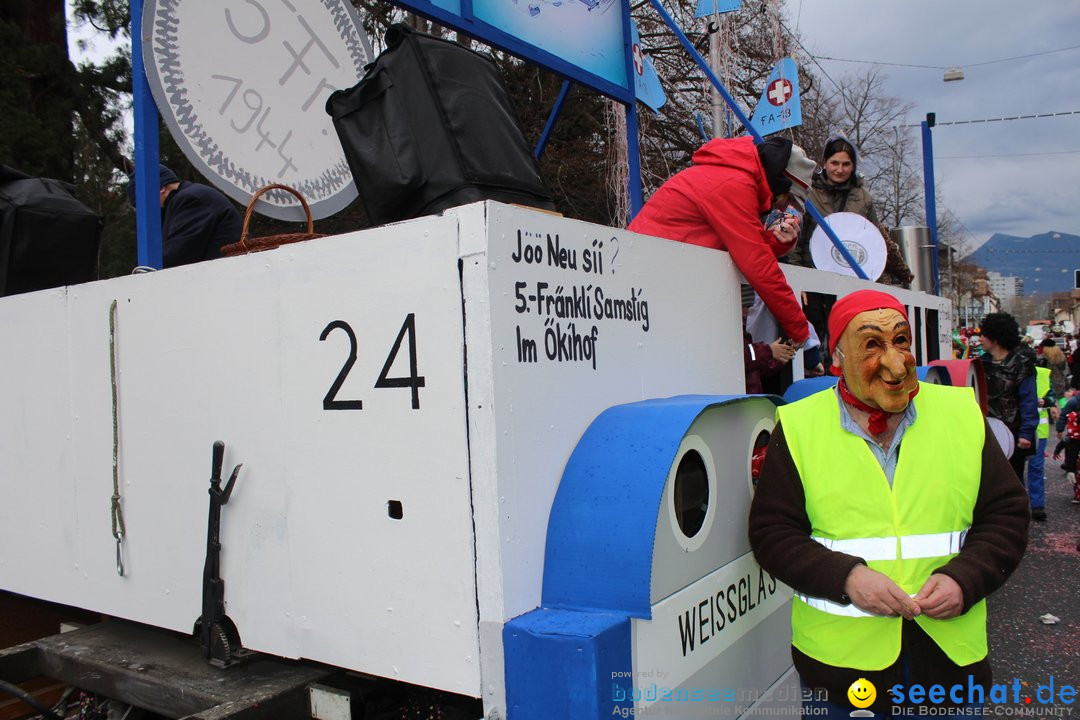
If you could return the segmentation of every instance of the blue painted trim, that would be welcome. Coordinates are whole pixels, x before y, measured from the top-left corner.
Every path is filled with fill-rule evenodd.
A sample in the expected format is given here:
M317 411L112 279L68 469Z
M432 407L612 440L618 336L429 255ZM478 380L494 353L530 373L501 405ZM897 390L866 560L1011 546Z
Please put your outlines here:
M828 388L835 386L839 380L838 376L828 375L813 377L794 382L785 392L783 398L785 402L790 404Z
M474 18L457 15L423 0L393 0L396 4L431 20L469 35L493 46L546 68L568 79L593 89L602 94L625 104L633 101L632 90L587 71L555 55L524 42L516 37ZM471 2L469 2L469 11L471 16ZM626 81L629 85L629 76Z
M934 280L934 295L940 295L940 284L938 262L938 244L935 187L933 156L932 133L929 123L924 120L921 124L923 155L925 205L927 222L931 234L932 256L932 264Z
M808 378L795 382L788 388L783 397L785 403L792 403L828 388L835 386L838 380L837 376L827 375L813 378ZM947 369L941 366L917 366L916 371L919 382L934 382L931 378L935 378L938 384L951 386L952 382Z
M651 619L651 559L663 490L680 443L695 419L707 409L763 396L711 396L695 395L651 400L609 408L596 418L584 434L569 459L552 506L547 535L542 600L542 607L606 612ZM768 396L775 403L779 398Z
M916 368L917 372L917 376L920 382L935 382L942 385L952 386L952 380L946 368L941 366L920 366Z
M533 153L534 157L538 159L542 156L551 133L555 125L570 91L572 84L569 80L564 80L557 99L553 107L541 136Z
M503 646L508 720L549 720L553 718L608 718L634 706L629 699L616 701L617 690L612 685L617 673L628 673L621 688L633 689L630 621L626 616L561 610L539 609L510 620L503 628Z
M143 0L130 0L133 90L134 138L136 197L137 260L139 265L161 269L163 264L161 228L159 166L160 161L159 138L159 115L146 77L143 59L142 27L143 21Z

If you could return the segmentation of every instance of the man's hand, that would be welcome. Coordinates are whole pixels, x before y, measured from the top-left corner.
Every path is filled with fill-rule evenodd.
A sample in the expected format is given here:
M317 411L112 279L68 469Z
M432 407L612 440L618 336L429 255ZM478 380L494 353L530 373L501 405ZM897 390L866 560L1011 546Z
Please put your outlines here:
M781 362L786 363L792 359L796 353L796 349L779 338L769 345L772 353L773 357Z
M914 598L926 616L936 619L947 619L960 615L963 610L963 594L960 587L953 578L943 574L932 574Z
M920 614L921 610L916 601L907 594L890 578L884 574L860 564L855 566L849 574L845 582L844 591L858 608L867 612L888 617L901 616L909 620Z
M1017 441L1017 447L1020 449L1028 449L1032 447L1032 441L1026 438L1019 438Z
M790 215L784 215L780 220L772 224L769 229L771 230L779 242L786 244L794 243L798 238L801 222L798 217Z

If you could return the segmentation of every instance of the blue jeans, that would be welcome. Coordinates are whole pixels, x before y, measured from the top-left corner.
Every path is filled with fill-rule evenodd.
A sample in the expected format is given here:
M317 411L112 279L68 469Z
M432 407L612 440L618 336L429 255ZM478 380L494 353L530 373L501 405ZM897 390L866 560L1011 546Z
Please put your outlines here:
M1045 507L1045 495L1044 488L1045 478L1044 469L1047 438L1038 438L1036 444L1034 453L1028 458L1027 479L1027 488L1029 493L1031 509L1041 509Z

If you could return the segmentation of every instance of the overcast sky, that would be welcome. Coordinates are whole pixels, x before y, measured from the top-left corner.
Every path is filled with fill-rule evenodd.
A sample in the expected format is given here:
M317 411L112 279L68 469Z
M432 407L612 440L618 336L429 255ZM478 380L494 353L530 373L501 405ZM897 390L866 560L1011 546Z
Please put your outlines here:
M943 202L969 230L975 247L997 232L1024 237L1055 230L1080 236L1080 113L1057 117L957 125L944 123L1080 110L1080 2L979 0L787 0L787 22L800 30L805 47L815 56L880 62L887 93L913 106L907 122L918 123L930 112L936 113L938 125L933 131L935 174ZM865 71L869 65L820 59L820 66L839 83L842 75ZM943 70L892 66L908 64L963 68L964 80L944 83ZM979 65L975 64L1062 49L1070 49L1023 59Z

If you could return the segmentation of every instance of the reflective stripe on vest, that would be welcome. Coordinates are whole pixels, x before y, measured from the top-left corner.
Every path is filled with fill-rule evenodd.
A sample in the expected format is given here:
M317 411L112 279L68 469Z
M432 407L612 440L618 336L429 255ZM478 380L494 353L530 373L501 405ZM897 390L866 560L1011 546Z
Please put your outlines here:
M871 569L888 575L909 595L915 596L930 576L959 552L970 527L981 478L981 452L986 438L984 421L970 389L924 385L914 400L916 419L905 431L901 453L891 485L864 439L842 429L837 394L831 389L777 409L790 452L803 485L812 537L823 546L863 558ZM895 661L900 652L903 619L869 614L852 605L841 605L825 599L796 595L792 608L793 644L803 653L829 665L880 671ZM986 657L985 603L981 601L963 615L945 621L919 616L915 620L955 664L966 665Z
M796 594L795 597L813 608L832 615L855 618L868 618L879 617L873 614L863 611L853 604L839 604L826 599L803 595L804 594Z
M902 536L898 538L894 536L869 538L831 539L814 536L810 538L829 549L862 558L867 561L878 561L935 557L957 554L961 548L970 526L964 530L956 531ZM897 552L898 539L900 548L899 556Z

